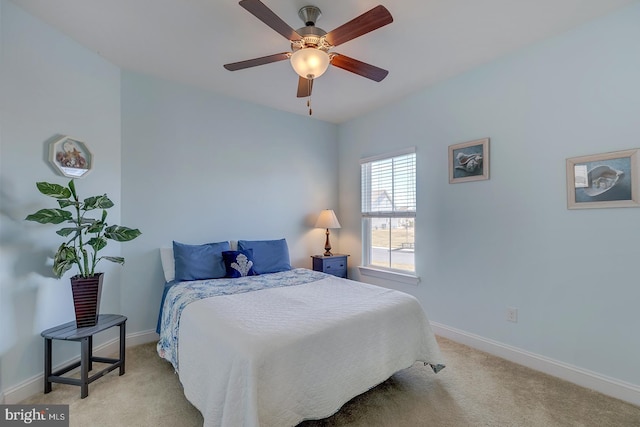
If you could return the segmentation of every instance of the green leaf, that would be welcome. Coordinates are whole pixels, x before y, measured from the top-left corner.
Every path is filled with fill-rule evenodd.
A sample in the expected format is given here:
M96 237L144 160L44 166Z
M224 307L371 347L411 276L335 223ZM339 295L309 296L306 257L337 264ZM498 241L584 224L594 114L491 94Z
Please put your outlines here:
M95 252L97 252L107 246L107 240L103 237L99 237L95 238L91 238L87 243L89 245L93 248Z
M25 218L26 220L38 222L42 224L46 224L50 223L55 224L59 224L65 221L68 221L72 219L72 214L67 211L59 209L42 209L34 214L29 215Z
M68 184L68 186L72 194L77 201L77 199L76 191L74 181L72 178Z
M68 199L60 199L59 198L58 203L61 208L63 208L76 205L76 202L73 201Z
M96 204L96 208L106 209L110 208L114 206L114 203L108 198L106 194L102 196L98 197L97 203Z
M77 260L77 256L74 247L68 245L64 243L59 246L59 247L54 257L54 262L59 261L66 261L70 260L73 261Z
M95 196L84 199L84 205L83 209L87 211L95 209L106 209L110 208L114 206L113 202L108 198L106 194L101 196Z
M121 242L129 241L134 239L142 233L137 229L133 229L126 227L115 225L113 225L106 228L104 236L109 239Z
M38 189L42 194L59 199L67 199L71 196L71 192L69 189L58 184L54 184L46 182L37 182L36 184Z
M122 257L115 257L109 256L105 256L100 258L103 259L116 263L123 265L125 263L125 259Z
M68 261L64 261L62 262L57 262L59 263L54 262L53 269L53 271L57 278L59 278L74 265L74 262Z
M105 224L104 223L100 221L96 221L96 222L89 226L86 230L87 233L100 233L103 229Z
M53 270L54 274L59 278L75 264L78 262L77 258L76 253L73 247L68 246L63 243L58 249L54 257L54 261Z
M75 232L78 233L81 231L81 228L75 227L65 227L55 232L59 235L65 237Z

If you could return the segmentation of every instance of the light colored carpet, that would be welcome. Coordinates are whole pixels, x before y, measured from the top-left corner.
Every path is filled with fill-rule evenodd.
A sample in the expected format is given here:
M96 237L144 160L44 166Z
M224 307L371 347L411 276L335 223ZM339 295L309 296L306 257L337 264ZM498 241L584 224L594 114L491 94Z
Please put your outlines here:
M338 413L324 420L303 422L299 427L362 426L452 427L477 426L540 426L623 427L640 426L640 407L617 400L438 337L448 367L436 375L420 363L395 375L375 388L345 404ZM201 426L203 422L201 415L185 398L179 381L170 364L157 356L154 344L146 344L127 349L126 374L119 377L117 369L89 385L89 397L81 400L79 387L53 383L53 391L46 395L41 393L21 403L28 404L39 403L70 404L70 426L121 426L134 427L157 426Z

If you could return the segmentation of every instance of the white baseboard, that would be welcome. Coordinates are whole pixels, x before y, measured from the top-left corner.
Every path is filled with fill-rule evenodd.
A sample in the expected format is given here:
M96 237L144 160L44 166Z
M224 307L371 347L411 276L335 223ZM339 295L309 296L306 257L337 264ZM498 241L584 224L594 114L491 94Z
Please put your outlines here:
M431 322L434 333L454 341L530 368L596 391L609 396L640 406L640 386L626 382L562 362L480 336L435 322Z
M43 380L44 370L42 372L6 390L2 393L0 401L4 404L16 404L38 393L42 393L44 385L44 378ZM153 330L149 330L126 335L125 346L129 347L158 340L158 334ZM118 338L115 338L93 348L94 355L104 357L114 353L118 352L119 348ZM72 363L79 361L80 357L78 356L51 368L53 372Z
M159 335L153 330L147 330L126 335L126 347L130 347L151 342L157 342L159 339ZM113 352L117 351L117 341L115 345Z

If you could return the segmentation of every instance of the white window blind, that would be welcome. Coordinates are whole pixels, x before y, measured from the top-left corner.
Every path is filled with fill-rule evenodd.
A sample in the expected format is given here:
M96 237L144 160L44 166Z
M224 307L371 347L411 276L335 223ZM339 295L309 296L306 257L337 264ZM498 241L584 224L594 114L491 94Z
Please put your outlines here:
M416 207L416 155L415 150L410 153L368 161L364 158L361 164L361 176L362 216L367 217L415 217Z

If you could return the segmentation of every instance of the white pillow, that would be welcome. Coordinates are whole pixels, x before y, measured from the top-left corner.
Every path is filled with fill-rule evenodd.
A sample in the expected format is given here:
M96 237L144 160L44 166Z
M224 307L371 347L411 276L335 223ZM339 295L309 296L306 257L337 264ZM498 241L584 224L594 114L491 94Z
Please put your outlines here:
M172 247L161 247L160 250L161 262L166 282L169 282L175 279L175 265L173 249Z

